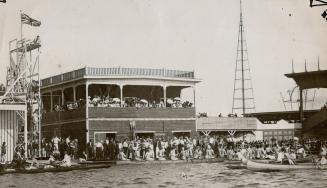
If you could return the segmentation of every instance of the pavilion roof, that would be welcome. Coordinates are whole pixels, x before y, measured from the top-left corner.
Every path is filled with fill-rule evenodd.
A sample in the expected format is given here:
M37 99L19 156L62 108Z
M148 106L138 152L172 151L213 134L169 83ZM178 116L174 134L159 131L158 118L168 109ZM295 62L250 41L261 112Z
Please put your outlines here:
M303 72L295 73L285 74L286 77L291 78L292 78L301 89L323 88L327 88L327 70L319 70L317 71Z

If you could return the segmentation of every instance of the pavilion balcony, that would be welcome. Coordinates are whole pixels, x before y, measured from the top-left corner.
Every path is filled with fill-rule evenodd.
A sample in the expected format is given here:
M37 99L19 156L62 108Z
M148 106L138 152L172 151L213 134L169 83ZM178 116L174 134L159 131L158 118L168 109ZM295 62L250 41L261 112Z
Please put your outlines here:
M85 108L78 108L73 110L57 111L47 112L42 114L42 122L43 124L58 123L75 120L79 120L87 118L86 117Z
M151 108L145 107L141 108L131 107L117 108L103 107L89 107L89 118L195 118L195 108Z

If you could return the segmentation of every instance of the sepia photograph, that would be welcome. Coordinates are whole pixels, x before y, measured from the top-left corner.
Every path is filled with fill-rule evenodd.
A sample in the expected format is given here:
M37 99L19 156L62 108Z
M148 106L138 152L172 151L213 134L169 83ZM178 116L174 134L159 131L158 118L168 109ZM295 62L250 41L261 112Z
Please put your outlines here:
M119 187L123 188L182 187L221 188L234 187L327 188L327 0L66 0L0 0L0 188L14 187L21 188L82 188Z

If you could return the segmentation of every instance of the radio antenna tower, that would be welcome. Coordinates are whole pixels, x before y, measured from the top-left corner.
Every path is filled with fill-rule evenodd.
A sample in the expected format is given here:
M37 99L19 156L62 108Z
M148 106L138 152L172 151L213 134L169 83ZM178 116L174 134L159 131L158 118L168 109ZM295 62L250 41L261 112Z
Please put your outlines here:
M250 71L250 67L246 42L245 38L243 21L242 8L242 0L240 0L240 13L239 32L238 37L237 54L236 58L235 77L234 82L233 101L232 114L236 113L241 114L251 113L255 112L255 105L254 98L253 89Z

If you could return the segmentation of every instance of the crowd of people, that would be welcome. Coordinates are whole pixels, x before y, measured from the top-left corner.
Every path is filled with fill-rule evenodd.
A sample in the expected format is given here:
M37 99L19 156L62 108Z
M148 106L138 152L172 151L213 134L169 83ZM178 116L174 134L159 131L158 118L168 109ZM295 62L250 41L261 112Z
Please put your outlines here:
M142 99L135 97L125 97L121 104L121 102L119 98L113 98L102 96L96 95L92 97L90 96L88 97L88 101L89 107L122 107L127 107L148 108L162 108L165 106L163 100L160 100L160 102L156 101L149 102L148 100ZM63 105L57 104L54 105L54 111L58 112L61 111L73 110L86 107L85 106L85 100L83 99L79 99L79 100L71 102L67 102ZM189 108L193 107L193 103L186 101L182 102L180 98L177 97L173 99L169 98L168 98L166 102L166 107L171 108Z
M162 99L159 101L154 100L151 102L145 99L143 99L136 97L125 97L123 101L121 102L120 98L111 98L108 96L102 96L96 95L92 97L90 95L88 98L88 102L90 107L122 107L130 107L145 108L143 107L152 108L161 108L165 107L164 100ZM166 99L166 107L177 108L184 108L191 107L194 105L188 101L184 101L183 103L179 97L174 97L176 98L170 98Z
M77 139L65 138L61 138L56 136L47 142L43 139L42 141L41 152L38 152L36 142L30 142L27 152L28 159L35 161L37 157L46 158L53 164L60 160L61 166L70 166L72 158L79 161L94 160L130 160L134 161L143 160L151 161L156 160L184 160L207 159L240 160L251 159L267 159L282 163L286 161L289 164L294 164L296 159L304 159L310 156L320 156L319 163L323 164L327 164L326 155L327 155L326 140L310 139L301 140L297 139L287 140L264 140L248 142L246 141L237 141L231 136L202 136L191 138L184 136L169 138L160 137L153 139L151 138L137 137L131 141L127 138L119 140L109 139L96 141L87 143L85 150L80 148ZM13 163L19 166L26 160L24 157L25 152L23 144L16 147ZM5 148L5 143L3 143L1 149L1 158L5 155L2 148Z
M298 158L305 158L309 155L314 154L322 154L318 151L324 151L325 145L325 141L313 139L299 140L285 140L279 141L275 140L255 141L251 142L241 141L235 142L233 138L229 136L227 137L215 136L192 138L186 137L174 137L170 139L160 138L155 139L147 138L138 138L131 140L125 139L118 141L106 139L105 141L98 141L94 144L91 142L87 144L87 158L93 160L176 160L199 159L210 159L217 158L231 160L254 159L267 159L274 160L281 162L286 160L290 163Z

